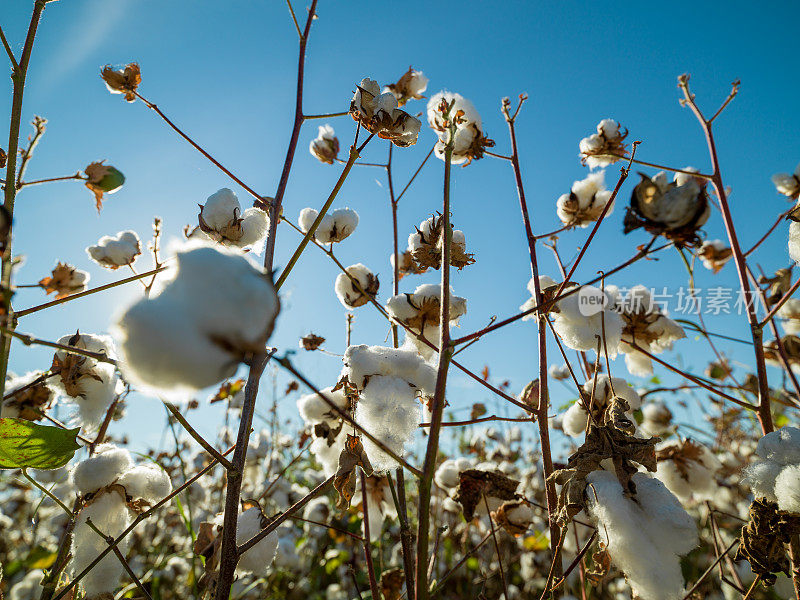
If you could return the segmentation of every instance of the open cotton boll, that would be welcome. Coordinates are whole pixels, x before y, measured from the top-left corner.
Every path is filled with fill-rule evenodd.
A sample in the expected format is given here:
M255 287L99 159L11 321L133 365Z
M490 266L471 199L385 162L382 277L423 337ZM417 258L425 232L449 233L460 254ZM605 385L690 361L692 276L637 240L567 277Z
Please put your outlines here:
M719 488L714 478L715 472L720 469L722 465L718 458L706 447L691 440L684 441L669 441L660 445L656 453L658 459L656 476L670 491L682 501L687 502L694 500L700 501L714 499Z
M90 258L101 266L114 270L122 266L131 265L141 253L141 242L135 231L127 230L118 233L114 236L103 236L96 245L88 247L86 251Z
M115 333L120 342L123 358L122 369L129 380L144 387L173 394L205 388L232 376L240 362L249 355L263 351L272 331L279 308L279 301L270 277L244 255L218 247L188 247L176 255L177 270L174 277L156 297L142 299L131 306L117 319Z
M785 511L796 514L800 514L800 465L789 465L784 467L775 479L775 495L777 499L779 509Z
M799 163L793 174L781 173L773 175L771 179L776 188L779 193L785 196L789 199L797 199L800 194L800 165Z
M587 396L591 396L593 387L595 396L594 403L601 407L606 405L613 395L623 398L628 404L631 411L638 409L641 405L641 399L637 391L629 385L625 379L620 377L615 377L609 378L607 374L596 375L597 379L596 385L592 379L584 383L583 389Z
M646 435L655 436L659 436L669 429L672 419L672 413L663 402L657 401L652 401L642 406L643 421L641 425L641 429Z
M314 235L317 242L324 244L342 241L354 232L359 222L359 217L356 211L346 207L328 212L323 218ZM304 232L308 232L312 227L319 214L317 210L310 208L306 208L301 211L298 221L299 228Z
M125 488L127 494L135 499L141 499L152 504L165 498L172 490L170 478L164 470L155 464L146 463L135 467L124 473L117 482Z
M567 409L562 418L562 427L565 434L572 437L578 437L585 433L589 418L588 412L584 408L578 400Z
M278 533L276 529L240 556L237 566L237 571L243 573L264 574L275 558L279 540ZM237 545L241 545L252 538L267 526L259 507L251 507L240 514L237 521Z
M573 183L570 193L560 196L557 202L557 215L564 225L568 227L578 227L585 228L591 223L597 221L605 208L610 203L609 207L605 214L607 216L613 212L614 204L611 198L612 193L605 189L604 178L604 170L589 174L585 179Z
M338 155L339 147L339 141L332 126L327 124L318 127L318 136L310 142L309 149L310 153L321 162L328 164L333 164Z
M796 222L792 222L789 227L789 231L788 248L790 257L797 263L800 264L800 223Z
M764 498L775 503L777 499L775 492L775 483L784 466L778 463L766 460L753 462L753 464L745 468L743 482L750 487L755 498Z
M369 268L360 263L346 267L346 273L340 273L335 280L335 292L339 300L345 308L350 309L356 308L366 304L377 294L379 287L379 282L378 277L373 274Z
M249 248L258 254L263 247L269 225L269 220L267 213L259 208L252 207L243 211L237 196L233 191L227 188L222 188L210 196L202 206L198 217L199 225L193 234L206 238L223 245L241 248Z
M84 377L79 384L80 392L71 403L75 406L77 419L85 430L93 430L100 425L105 417L110 406L124 389L124 384L117 375L113 365L107 364L101 364L93 369L93 377L98 377L99 379Z
M306 424L314 424L324 422L334 422L339 420L340 418L325 400L316 393L312 393L300 397L296 402L300 415ZM333 391L333 387L328 387L320 390L321 393L343 411L347 411L349 403L343 389Z
M30 385L44 374L40 371L33 371L19 377L10 372L5 383L5 396L11 396L0 402L0 418L20 418L34 421L42 419L41 413L50 406L55 396L55 391L48 379L34 385ZM18 392L23 388L27 389Z
M359 390L363 390L365 386L372 376L391 376L405 380L409 384L429 395L434 392L436 377L436 369L427 363L414 351L377 346L356 345L348 347L344 354L343 361L350 383L354 384Z
M601 353L608 352L609 357L614 358L618 352L622 331L622 319L617 313L604 307L609 306L606 294L591 286L583 286L580 291L560 300L556 305L557 312L552 313L554 330L568 347L581 351L597 350L598 338L605 339L600 348Z
M685 593L679 558L687 546L696 544L697 536L682 515L688 516L677 501L660 482L638 473L632 476L637 488L642 488L641 497L637 497L638 502L625 496L621 485L613 473L604 471L596 471L587 475L589 507L589 513L604 538L613 563L624 572L634 593L649 600L682 600ZM678 526L679 534L674 534L667 530L668 522ZM676 539L681 535L687 538L683 541Z
M778 310L777 315L780 319L781 326L786 334L796 334L800 333L800 299L790 298Z
M450 490L456 488L459 484L460 479L459 475L461 471L469 468L469 463L465 466L462 459L447 459L438 467L434 474L434 481L441 489Z
M44 572L40 569L35 569L28 572L23 579L10 588L8 595L8 600L29 600L40 597L43 589L41 583L44 577Z
M130 454L127 450L108 444L100 444L93 455L76 464L72 471L72 480L75 487L81 494L88 494L96 491L111 484L124 473L132 468L133 464Z
M391 376L372 376L361 394L356 409L355 418L357 422L394 453L402 457L405 452L405 447L411 440L421 421L421 405L416 396L414 388L404 379ZM398 462L369 439L363 439L364 448L376 472L385 471L398 466Z
M105 535L115 538L127 528L131 520L130 514L125 504L125 499L117 491L110 491L97 496L91 503L84 507L78 515L73 535L71 569L74 575L79 574L95 560L108 546L107 541L86 523L90 519L97 529ZM103 593L110 593L115 590L124 572L124 568L113 552L109 552L98 564L93 567L81 581L87 600L91 600ZM129 542L128 538L123 538L117 546L122 553L126 553Z
M607 166L621 159L625 154L625 148L623 141L627 135L627 131L623 132L619 123L611 119L604 119L597 125L597 132L581 140L579 144L579 148L582 162L592 169Z
M756 453L760 458L770 460L783 465L797 464L800 463L800 428L786 426L767 434L760 438L757 444Z
M453 104L450 112L451 118L461 110L463 113L462 117L463 122L458 125L459 129L466 129L471 125L475 125L480 129L482 125L481 118L473 103L459 94L447 91L440 91L429 99L426 109L429 126L437 132L444 132L445 128L442 113L438 110L443 101Z

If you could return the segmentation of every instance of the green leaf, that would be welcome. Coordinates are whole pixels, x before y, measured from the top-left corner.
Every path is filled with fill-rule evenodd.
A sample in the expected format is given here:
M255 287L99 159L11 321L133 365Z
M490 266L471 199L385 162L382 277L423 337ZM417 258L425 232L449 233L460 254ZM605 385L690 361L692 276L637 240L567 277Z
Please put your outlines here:
M39 425L27 420L12 418L2 418L0 422L0 469L32 468L43 469L57 469L68 463L77 449L81 447L76 441L79 429L63 429L56 427Z

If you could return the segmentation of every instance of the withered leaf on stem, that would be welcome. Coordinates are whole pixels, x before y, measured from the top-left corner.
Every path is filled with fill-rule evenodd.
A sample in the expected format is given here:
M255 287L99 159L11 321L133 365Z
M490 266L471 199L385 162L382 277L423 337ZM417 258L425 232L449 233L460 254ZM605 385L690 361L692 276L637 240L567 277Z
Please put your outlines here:
M573 517L585 507L584 497L587 484L586 477L592 472L600 469L600 463L606 459L612 459L616 475L626 495L632 495L637 492L631 477L637 470L633 463L638 463L651 472L656 471L656 462L655 445L660 439L656 437L646 439L636 438L616 428L610 423L602 426L591 425L584 443L569 459L566 468L555 471L550 475L550 480L563 487L558 500L557 519L563 525L569 523Z
M784 573L790 577L790 564L785 544L789 543L791 536L800 533L800 516L778 510L777 503L769 502L765 497L753 501L749 509L749 522L741 529L741 543L733 560L748 560L754 574L760 575L764 585L770 586L775 583L777 573Z
M367 477L373 474L373 468L364 450L363 445L359 437L348 434L344 447L339 457L338 469L333 481L333 486L338 494L336 505L337 509L344 510L349 507L355 491L357 474L356 467L360 467Z
M483 500L484 496L507 501L522 498L515 492L520 483L497 471L486 471L475 469L469 469L459 473L459 484L454 498L461 506L466 520L471 522L476 509Z
M300 339L300 345L304 350L309 351L313 351L319 349L320 347L326 340L325 338L311 333Z
M204 571L198 582L200 589L213 591L218 577L217 569L221 557L222 527L217 525L212 522L203 522L198 526L197 536L193 545L193 552L204 559Z
M600 549L592 554L593 566L585 572L586 578L594 585L601 583L611 569L611 557L602 541L600 544Z
M245 380L241 378L234 381L228 381L222 384L214 396L208 401L212 404L218 402L231 399L245 387Z

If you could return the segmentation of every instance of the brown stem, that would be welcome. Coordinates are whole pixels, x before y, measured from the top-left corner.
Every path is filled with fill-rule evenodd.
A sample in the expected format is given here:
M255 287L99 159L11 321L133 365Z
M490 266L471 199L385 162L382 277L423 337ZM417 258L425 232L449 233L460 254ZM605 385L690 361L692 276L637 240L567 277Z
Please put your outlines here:
M711 181L719 201L720 208L734 259L742 293L744 297L755 353L759 400L758 417L762 432L766 434L774 430L770 406L770 399L763 345L763 331L756 314L749 281L747 275L747 265L738 240L720 170L714 135L712 131L712 121L735 95L738 88L738 82L734 82L731 94L717 113L710 119L705 118L696 103L694 95L690 92L688 84L689 78L687 74L679 77L679 86L683 93L685 102L691 109L700 123L705 135L713 170Z
M370 546L371 542L369 520L369 512L368 497L365 472L361 471L360 476L364 532L363 545L370 589L372 598L379 600L381 597L376 579L372 555Z
M452 230L450 224L450 175L453 149L453 131L445 148L445 163L442 218L444 237L441 266L440 315L440 342L435 389L432 405L432 416L423 468L423 473L418 485L419 508L418 515L415 594L415 600L428 600L429 590L427 569L429 548L430 510L431 491L439 444L439 438L445 403L445 395L448 369L453 351L450 339L449 323L450 319L450 257L452 238Z
M503 557L500 550L495 530L494 524L489 507L488 501L485 494L483 494L483 498L488 517L491 536L492 536L493 540L504 592L504 600L508 600L509 598L508 588L505 573L503 566Z

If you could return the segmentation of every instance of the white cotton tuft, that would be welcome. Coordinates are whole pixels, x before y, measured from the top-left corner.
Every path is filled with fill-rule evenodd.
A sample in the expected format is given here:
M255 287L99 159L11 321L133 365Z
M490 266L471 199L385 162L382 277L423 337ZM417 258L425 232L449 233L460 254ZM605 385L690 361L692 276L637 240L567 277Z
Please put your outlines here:
M73 536L71 568L73 574L77 575L92 563L108 546L107 541L86 523L90 519L97 529L107 536L117 537L130 524L131 516L120 493L116 491L109 491L101 494L88 505L82 509L77 518ZM93 567L81 581L87 597L91 599L103 593L110 593L115 590L124 572L124 568L113 552L109 552L98 564ZM123 538L117 546L124 555L128 546L128 538Z
M393 376L378 375L370 377L368 383L361 393L356 409L355 420L385 446L401 458L405 453L405 447L411 440L421 421L421 404L417 398L414 388L406 380ZM398 467L398 462L369 439L363 438L364 448L374 469L379 472Z
M76 464L72 471L72 480L75 487L81 494L89 494L109 485L134 465L128 451L110 444L100 444L93 455Z
M789 227L789 231L788 248L790 257L797 263L800 264L800 223L796 222L792 222Z
M348 309L356 308L364 305L368 303L370 298L374 297L377 293L378 289L378 278L374 275L370 269L361 263L357 263L346 268L346 273L340 273L336 278L334 287L337 297L343 306Z
M689 440L684 442L676 441L669 441L659 446L658 450L661 455L665 455L670 457L659 459L655 476L677 497L683 502L713 500L719 489L713 474L723 466L717 457L707 447Z
M315 240L322 244L327 244L342 241L354 232L359 222L359 217L356 211L347 207L333 210L326 214L322 219L314 235ZM317 210L310 208L306 208L301 211L298 220L298 226L304 232L308 232L312 227L319 214Z
M134 467L122 475L117 482L125 488L127 494L135 499L141 499L152 504L165 498L172 490L171 482L167 473L156 464L146 463Z
M777 315L780 319L781 326L786 334L796 334L800 333L800 299L790 298L778 310Z
M233 191L227 188L222 188L210 196L202 206L199 216L200 227L192 234L202 238L206 238L225 246L248 249L258 254L263 248L269 227L269 219L267 213L260 208L252 207L243 211L237 196Z
M765 435L759 439L756 449L756 454L763 459L768 459L783 465L797 464L800 463L800 428L786 426Z
M344 354L343 361L350 382L356 386L359 390L363 390L371 376L390 376L402 379L425 394L430 395L434 393L436 378L436 369L425 361L414 351L377 346L356 345L348 347Z
M297 406L300 414L306 424L315 424L325 422L334 423L340 419L340 418L327 402L315 392L301 397L297 400ZM346 411L348 407L348 400L343 389L333 391L332 387L320 389L320 393L333 402L333 404L343 411Z
M339 458L345 446L347 436L346 429L343 427L334 438L330 440L324 437L316 437L309 448L311 453L322 466L327 478L337 473Z
M572 437L582 436L585 432L589 418L588 412L583 407L578 400L567 409L562 418L562 427L565 434Z
M800 428L785 426L762 437L757 444L756 453L758 459L744 469L744 477L743 482L750 486L756 498L764 497L770 501L777 502L781 509L800 514Z
M800 165L799 163L793 174L781 173L773 175L771 179L778 192L790 199L796 199L800 194Z
M562 195L557 202L557 215L564 225L570 227L588 227L590 223L597 221L607 205L611 204L605 213L606 217L613 212L614 204L611 198L612 193L605 188L604 179L604 171L591 173L584 179L573 183L570 193Z
M695 524L674 496L657 480L640 473L632 475L638 491L635 500L626 497L614 473L596 470L587 477L588 486L589 513L604 538L613 563L624 571L634 593L649 600L681 600L685 593L679 558L697 544L697 532Z
M13 586L8 593L8 600L29 600L40 597L43 589L41 583L44 577L44 572L40 569L34 569L26 574L24 578Z
M472 464L470 460L465 458L459 458L455 459L448 459L442 462L434 474L434 482L441 488L448 491L454 489L459 485L460 479L459 474L463 471L472 468Z
M115 330L123 355L122 369L130 381L160 393L178 394L211 386L233 375L243 356L263 349L272 331L279 308L278 296L269 277L243 254L218 247L188 247L176 255L177 271L158 296L136 302L118 318Z
M778 506L780 510L796 514L800 514L800 466L799 464L785 466L775 480L775 495L778 501Z
M276 555L279 539L277 529L268 535L240 556L237 566L237 572L244 573L265 574L268 568L272 563ZM259 507L253 507L246 510L239 515L237 522L237 545L241 545L255 536L265 525L262 521L262 513Z
M132 265L141 253L141 242L135 231L127 230L118 233L114 236L105 236L100 239L97 244L86 249L87 253L92 260L101 266L114 270L122 266Z

